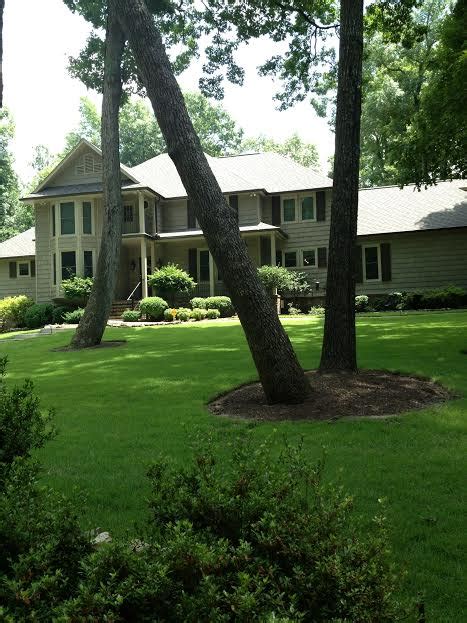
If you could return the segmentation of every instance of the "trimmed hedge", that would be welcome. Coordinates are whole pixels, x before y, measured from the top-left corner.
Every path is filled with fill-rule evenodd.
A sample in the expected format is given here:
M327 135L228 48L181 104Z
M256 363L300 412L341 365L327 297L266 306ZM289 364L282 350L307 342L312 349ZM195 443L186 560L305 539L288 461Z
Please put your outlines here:
M141 314L140 310L125 309L121 315L122 320L125 322L136 322L140 320Z
M25 313L24 318L25 326L31 329L40 328L45 325L53 322L53 317L54 305L47 303L41 304L34 304L28 307Z
M195 321L199 321L204 319L208 316L207 315L208 310L201 308L194 308L190 313L190 318L194 319ZM210 310L213 311L218 311L216 310Z
M445 288L436 289L425 291L419 291L411 293L404 293L404 297L403 304L405 309L432 309L461 308L467 306L467 291L461 288L454 286L449 286Z
M17 295L19 296L7 297L1 300L0 301L0 329L16 326L20 327L25 325L25 316L26 312L34 303L32 299L24 295Z
M168 308L167 302L163 299L159 297L145 297L140 303L140 310L142 315L145 315L157 321L162 319L164 315L164 311Z

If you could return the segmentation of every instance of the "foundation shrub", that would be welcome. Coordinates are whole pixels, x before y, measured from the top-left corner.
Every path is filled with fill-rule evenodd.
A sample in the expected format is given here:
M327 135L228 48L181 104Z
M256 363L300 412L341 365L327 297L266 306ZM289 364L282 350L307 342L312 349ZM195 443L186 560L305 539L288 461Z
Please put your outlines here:
M121 317L124 322L136 322L140 320L141 314L140 310L125 309L121 316Z
M363 312L368 311L369 305L369 300L368 296L364 295L359 295L355 297L355 311L358 312Z
M199 297L195 297L189 301L192 308L193 309L197 308L200 309L206 309L206 298Z
M220 317L229 317L235 315L235 310L233 306L230 298L226 296L216 296L212 297L206 297L206 309L217 309L220 313Z
M83 316L85 310L82 308L77 308L77 309L70 311L66 312L64 315L63 320L65 324L78 324Z
M33 329L42 327L47 324L53 322L53 312L54 308L52 304L46 303L34 304L28 307L24 315L24 323L27 328Z
M195 321L199 321L205 319L207 316L207 312L208 310L200 308L194 308L190 313L190 318L194 319ZM214 310L212 311L216 311L218 310Z
M168 307L167 302L163 299L159 297L145 297L140 303L140 310L142 315L145 315L149 318L156 321L163 319L164 312Z
M216 319L220 318L220 314L219 310L215 309L207 309L206 312L206 318L209 319Z
M0 330L7 329L13 327L20 327L25 326L25 315L27 311L34 303L32 299L24 295L17 295L19 296L7 297L1 300L0 301Z
M188 308L179 308L177 311L176 319L185 322L189 320L192 311Z

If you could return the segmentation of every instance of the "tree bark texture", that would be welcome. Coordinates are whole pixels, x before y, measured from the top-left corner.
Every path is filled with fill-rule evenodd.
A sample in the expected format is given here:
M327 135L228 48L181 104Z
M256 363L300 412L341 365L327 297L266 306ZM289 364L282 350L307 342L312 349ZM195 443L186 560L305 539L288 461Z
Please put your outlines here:
M340 16L340 38L335 139L335 152L327 282L324 336L320 366L320 371L357 371L355 319L355 256L357 225L360 146L361 96L363 39L363 0L341 0Z
M101 134L103 166L103 192L104 208L102 238L93 287L83 316L71 343L72 348L84 348L97 345L101 342L111 310L119 266L122 233L123 207L121 192L121 181L119 147L119 111L122 92L121 61L125 40L115 9L114 0L110 0L108 11L104 73Z
M5 0L0 0L0 108L4 107L3 106L3 20L4 12Z
M241 322L267 399L271 403L300 403L309 392L309 384L293 350L291 343L270 303L269 297L261 283L239 231L235 213L228 205L210 168L188 114L181 91L175 78L160 35L143 0L116 0L122 27L131 46L143 81L168 148L168 153L175 165L186 190L210 250L223 278Z

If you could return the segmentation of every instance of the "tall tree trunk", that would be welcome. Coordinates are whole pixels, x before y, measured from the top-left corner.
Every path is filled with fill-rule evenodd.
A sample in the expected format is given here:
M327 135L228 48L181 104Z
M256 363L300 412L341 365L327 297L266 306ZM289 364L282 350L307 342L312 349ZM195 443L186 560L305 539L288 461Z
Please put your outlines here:
M4 12L5 0L0 0L0 108L4 107L3 106L3 18Z
M122 233L123 209L121 190L120 158L119 153L119 111L122 93L121 62L125 39L116 15L114 0L109 0L108 10L104 72L101 136L103 161L103 196L104 204L103 227L101 244L93 287L83 316L71 343L72 348L84 348L100 344L109 317L115 289L119 265Z
M257 272L248 254L247 248L240 234L234 211L229 207L209 166L186 109L183 97L170 65L161 37L143 0L116 0L122 27L130 43L143 81L168 148L168 152L176 167L192 203L194 212L202 229L209 248L221 273L241 322L267 399L271 403L279 402L294 403L303 401L309 390L309 386L286 334L259 279Z
M363 39L363 0L341 0L340 17L340 35L336 122L332 209L331 214L324 336L320 367L321 371L339 370L357 371L355 320L355 256L357 225L360 143L361 95Z

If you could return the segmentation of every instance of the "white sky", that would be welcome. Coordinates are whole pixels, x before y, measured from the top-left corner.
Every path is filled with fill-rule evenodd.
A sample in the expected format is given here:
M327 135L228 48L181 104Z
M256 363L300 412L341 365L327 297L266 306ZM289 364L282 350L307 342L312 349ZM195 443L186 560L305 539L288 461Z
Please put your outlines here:
M24 182L34 174L29 165L34 145L45 144L54 152L62 149L65 134L77 125L79 118L78 109L80 96L87 95L99 104L98 94L87 90L81 82L70 78L67 71L68 56L77 54L86 40L89 28L84 20L67 9L61 0L6 0L4 20L4 103L12 112L16 125L16 135L13 145L17 171ZM225 97L222 104L248 135L266 134L281 140L296 131L303 139L316 143L325 172L327 158L334 150L334 137L328 128L326 120L317 117L310 104L303 102L284 112L277 111L273 99L276 89L273 80L257 76L256 68L270 53L272 44L265 40L242 48L239 58L246 71L244 87L237 87L226 83ZM194 65L179 78L182 90L196 90L200 67Z

